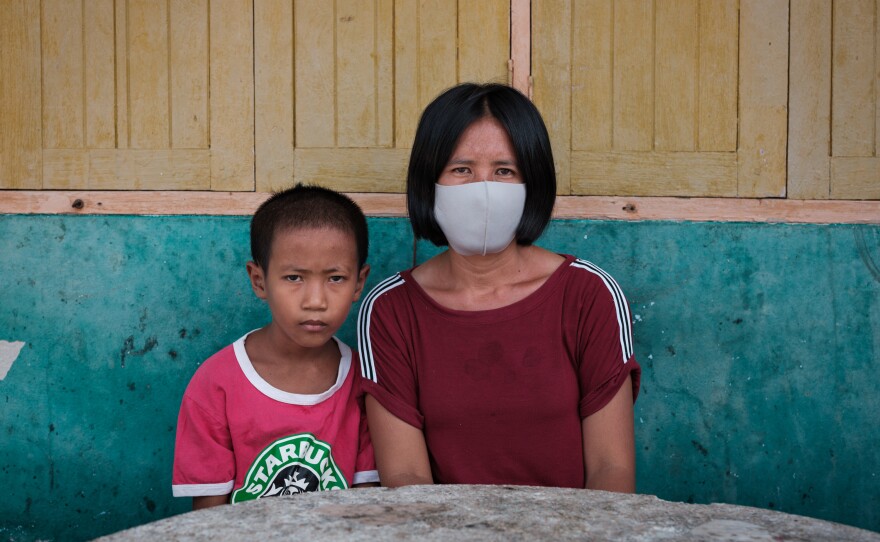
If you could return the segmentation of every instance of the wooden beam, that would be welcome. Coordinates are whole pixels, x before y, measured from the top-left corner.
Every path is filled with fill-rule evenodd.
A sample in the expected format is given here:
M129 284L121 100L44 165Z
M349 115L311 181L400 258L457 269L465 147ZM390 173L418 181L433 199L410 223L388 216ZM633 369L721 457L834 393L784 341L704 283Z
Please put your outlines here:
M700 222L755 222L880 224L880 201L701 198L591 196L558 196L553 217L559 219L695 221ZM62 191L0 190L0 214L217 215L247 216L251 214L268 197L267 193L244 192L174 191ZM348 193L369 216L402 217L407 216L405 194L379 193Z

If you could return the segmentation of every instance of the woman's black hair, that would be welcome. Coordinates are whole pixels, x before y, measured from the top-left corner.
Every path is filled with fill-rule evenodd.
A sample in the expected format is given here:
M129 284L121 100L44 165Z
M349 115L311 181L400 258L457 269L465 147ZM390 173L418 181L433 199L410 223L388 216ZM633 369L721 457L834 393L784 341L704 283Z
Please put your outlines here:
M515 233L517 244L526 246L538 239L550 220L556 193L556 176L549 136L540 114L531 101L518 91L507 85L463 83L445 91L426 107L417 127L407 172L407 206L414 236L429 240L438 247L449 244L434 216L435 185L455 148L463 132L475 121L488 116L497 119L508 133L513 147L518 168L526 187L526 197L523 215Z

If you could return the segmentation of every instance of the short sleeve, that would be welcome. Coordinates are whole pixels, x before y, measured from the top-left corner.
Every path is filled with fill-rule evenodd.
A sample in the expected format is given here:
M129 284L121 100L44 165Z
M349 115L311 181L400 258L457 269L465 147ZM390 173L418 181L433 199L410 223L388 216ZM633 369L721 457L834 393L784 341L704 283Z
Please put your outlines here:
M211 415L187 394L183 399L178 419L175 448L172 484L172 489L174 497L186 497L224 495L232 491L235 474L235 463L228 426Z
M412 338L405 327L409 315L401 313L403 309L393 296L405 286L403 280L398 274L375 286L360 308L358 320L358 341L363 381L363 390L372 396L387 410L396 417L417 428L422 429L424 418L418 409L417 380L411 357L408 353Z
M614 279L599 268L587 262L578 261L575 265L582 264L590 274L589 287L585 288L583 302L579 309L583 312L579 315L580 328L578 377L580 389L579 411L581 418L585 418L602 409L615 395L628 376L632 376L633 400L638 396L641 370L633 354L632 326L628 304L622 291Z
M374 452L370 437L367 421L365 413L361 411L359 426L359 435L358 452L356 460L355 471L352 484L375 483L379 482L379 478L374 456Z

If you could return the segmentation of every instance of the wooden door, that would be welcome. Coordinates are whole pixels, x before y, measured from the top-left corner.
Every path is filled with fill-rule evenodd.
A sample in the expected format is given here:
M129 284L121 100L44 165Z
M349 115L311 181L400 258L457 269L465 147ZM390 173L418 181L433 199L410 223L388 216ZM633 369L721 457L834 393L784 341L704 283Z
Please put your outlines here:
M456 2L445 0L348 0L320 1L255 0L256 175L257 191L266 191L288 186L293 182L313 182L347 192L404 192L406 163L420 112L440 91L459 82L472 80L508 82L510 0L479 0Z
M809 199L880 199L880 158L878 154L878 138L880 134L880 40L878 36L878 2L874 0L802 0L791 4L791 108L789 153L790 197Z
M251 0L192 0L171 2L146 0L5 0L0 15L3 32L0 71L2 78L3 138L0 150L0 188L171 190L253 190L253 29Z
M561 194L785 197L786 182L788 2L784 0L542 0L532 4L532 61L535 101L547 118L557 159Z

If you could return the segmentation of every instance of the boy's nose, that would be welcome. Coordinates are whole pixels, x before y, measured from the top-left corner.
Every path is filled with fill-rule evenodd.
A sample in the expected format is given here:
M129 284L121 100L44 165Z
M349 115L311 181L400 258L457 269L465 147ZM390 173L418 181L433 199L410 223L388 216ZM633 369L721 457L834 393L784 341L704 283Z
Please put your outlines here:
M315 284L307 286L303 301L303 308L310 310L323 310L327 308L327 299L325 291L322 285Z

